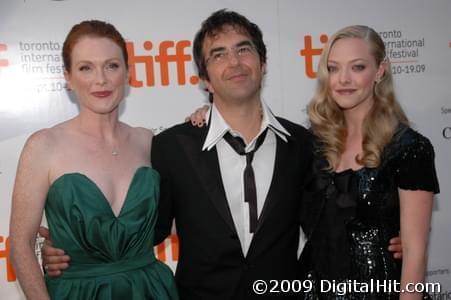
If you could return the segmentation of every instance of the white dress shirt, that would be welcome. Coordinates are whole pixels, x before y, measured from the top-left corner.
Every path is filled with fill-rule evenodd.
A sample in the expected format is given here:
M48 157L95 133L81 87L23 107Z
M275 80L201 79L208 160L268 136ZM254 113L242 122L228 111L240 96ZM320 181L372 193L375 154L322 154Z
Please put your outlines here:
M221 175L226 196L231 213L244 255L246 255L252 240L253 235L249 229L250 225L249 216L249 206L244 200L244 187L243 174L246 163L246 157L237 153L223 138L225 133L229 132L234 136L239 136L245 140L240 133L231 129L222 116L214 104L213 104L207 114L206 122L210 125L208 133L202 149L204 151L209 151L216 145ZM263 131L267 128L269 129L265 139L259 149L255 152L252 164L254 170L257 195L257 212L259 217L266 199L273 175L276 151L276 143L277 137L287 143L287 136L291 135L279 122L266 104L262 100L262 121L260 130L257 136L245 147L245 151L249 152L254 149L256 141Z

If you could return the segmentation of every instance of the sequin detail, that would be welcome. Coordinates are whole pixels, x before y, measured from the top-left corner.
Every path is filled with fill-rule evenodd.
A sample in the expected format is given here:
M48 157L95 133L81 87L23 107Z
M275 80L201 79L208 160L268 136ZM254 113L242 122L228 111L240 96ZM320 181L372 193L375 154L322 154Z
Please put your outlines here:
M401 272L401 262L394 259L387 249L390 239L398 235L400 227L400 213L398 189L415 190L423 190L438 193L439 189L434 162L434 150L428 139L407 127L400 127L390 144L384 149L381 165L377 168L365 168L345 174L340 174L324 171L325 159L319 155L314 163L312 182L308 183L303 199L304 203L303 228L308 234L309 239L300 258L302 276L316 283L314 291L304 294L305 299L341 299L345 300L362 299L399 299L396 293L373 294L349 293L342 295L336 292L319 293L318 285L320 281L325 279L340 282L355 280L359 282L367 282L371 279L388 280L400 280ZM355 205L342 205L344 199L355 199ZM350 176L346 179L340 178L339 183L336 177Z

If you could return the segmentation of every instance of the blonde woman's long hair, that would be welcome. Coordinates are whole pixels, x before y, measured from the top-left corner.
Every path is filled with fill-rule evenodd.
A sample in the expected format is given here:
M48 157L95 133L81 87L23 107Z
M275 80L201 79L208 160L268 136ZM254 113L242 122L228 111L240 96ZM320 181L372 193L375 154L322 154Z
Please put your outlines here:
M323 50L320 60L317 75L318 82L315 94L307 108L311 127L321 146L321 150L327 161L329 170L336 170L341 156L344 151L347 132L343 112L331 97L328 83L329 77L327 64L330 51L336 41L347 38L358 38L364 40L368 45L377 65L384 64L384 73L381 79L374 83L373 93L374 103L363 122L363 136L362 153L356 157L356 162L366 167L373 168L380 166L383 149L391 140L396 129L400 123L408 125L408 120L395 96L390 62L386 56L384 43L379 35L371 28L361 25L356 25L342 28L331 37Z

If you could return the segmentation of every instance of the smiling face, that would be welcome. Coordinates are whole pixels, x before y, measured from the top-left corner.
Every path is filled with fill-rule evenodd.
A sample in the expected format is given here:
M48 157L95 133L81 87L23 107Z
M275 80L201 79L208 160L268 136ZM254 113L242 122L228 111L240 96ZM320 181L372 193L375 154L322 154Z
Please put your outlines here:
M230 26L226 26L215 35L206 37L203 43L203 54L206 60L206 69L209 77L204 82L209 92L213 94L213 101L225 103L259 100L262 81L266 66L261 64L259 56L249 36Z
M327 63L328 73L328 82L330 95L339 107L343 110L345 114L351 112L359 112L365 114L369 111L374 101L373 92L375 82L379 80L383 76L384 70L383 64L377 65L375 58L371 53L367 43L363 39L357 38L343 38L336 41L330 50Z
M79 101L81 110L89 110L101 114L106 114L116 110L120 102L124 96L125 88L128 78L128 73L126 65L121 49L115 42L108 38L85 36L78 40L74 46L71 53L71 61L70 72L66 71L65 76L68 85L75 93Z

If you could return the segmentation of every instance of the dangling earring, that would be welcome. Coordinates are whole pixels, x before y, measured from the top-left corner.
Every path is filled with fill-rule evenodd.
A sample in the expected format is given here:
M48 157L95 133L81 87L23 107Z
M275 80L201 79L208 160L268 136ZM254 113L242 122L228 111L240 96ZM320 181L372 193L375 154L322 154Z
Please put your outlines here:
M377 87L380 82L381 82L381 78L377 78L374 82L373 90L373 94L376 95L377 95Z
M375 86L379 84L382 80L382 78L376 78L375 82Z

